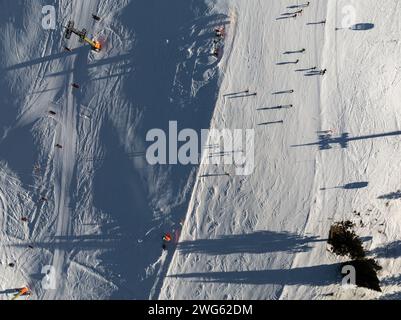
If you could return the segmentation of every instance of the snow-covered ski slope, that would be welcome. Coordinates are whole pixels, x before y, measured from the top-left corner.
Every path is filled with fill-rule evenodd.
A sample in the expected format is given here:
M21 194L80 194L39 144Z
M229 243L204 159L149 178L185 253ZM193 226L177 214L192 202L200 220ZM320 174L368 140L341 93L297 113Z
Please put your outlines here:
M217 5L216 9L235 13L235 34L228 65L222 72L223 79L211 126L215 128L253 128L255 132L255 171L248 177L210 177L197 179L180 243L169 269L160 297L164 299L354 299L399 298L401 217L400 208L400 115L401 60L400 23L401 4L395 0L376 1L372 0L313 0L296 19L278 19L283 13L297 11L286 7L307 3L301 0L235 0L225 2L227 10ZM383 266L380 276L383 294L364 289L344 289L337 268L342 261L327 251L327 239L331 223L349 218L357 224L356 232L364 239L364 246ZM340 29L347 21L351 5L361 30ZM256 97L225 99L223 95L248 89L258 93ZM327 68L326 76L307 76L304 70L316 66L318 70ZM202 166L199 175L215 170L214 166ZM333 136L319 139L320 131L329 131ZM295 51L306 48L304 53L284 55L285 51ZM271 94L285 90L295 90L290 94ZM290 104L294 107L279 109L273 107ZM298 60L299 64L280 64ZM219 168L224 173L231 168Z
M54 0L18 1L0 0L0 93L2 98L0 124L0 299L10 299L17 288L29 286L35 299L290 299L399 298L400 240L399 212L400 176L398 169L401 129L398 123L401 79L400 68L399 17L401 8L397 0L313 0L298 18L276 19L298 9L286 7L303 4L303 0L146 0ZM179 129L255 129L255 170L250 176L236 176L232 166L148 165L145 158L147 132L154 128L168 129L170 120L178 121ZM341 261L326 250L326 241L331 222L344 219L355 221L366 248L381 264L382 295L363 289L343 289L336 270ZM103 51L96 55L74 37L65 43L62 27L70 20L106 42ZM218 61L210 56L214 27L224 24L227 30L223 55ZM43 5L55 5L57 16L57 30L43 30L41 23ZM162 250L161 237L166 232L179 231L184 220L179 243ZM350 5L363 30L340 29ZM54 291L43 286L44 266L52 266L56 282ZM247 89L256 96L231 99L223 95ZM315 67L328 69L324 77L300 70ZM332 138L319 138L319 131L332 131ZM99 22L90 19L93 12L104 18ZM282 53L306 48L305 53ZM79 91L70 87L73 82L80 84ZM63 51L64 46L70 47L72 52ZM287 90L294 93L272 94ZM292 108L274 108L293 104ZM58 113L50 117L49 109Z
M0 0L1 131L0 136L0 299L9 299L14 290L28 285L33 293L31 299L140 299L157 298L173 252L162 250L161 236L177 226L185 217L195 177L196 166L149 166L145 160L146 134L152 128L168 129L169 120L175 120L184 128L208 128L217 97L218 61L209 57L213 28L225 19L224 14L213 13L203 1L148 1L102 0L16 1ZM67 43L63 38L63 26L73 19L77 28L86 30L105 42L101 53L93 53L74 36ZM54 5L57 16L56 30L43 30L41 22L43 5ZM47 290L50 284L42 285L46 272L56 276L55 290ZM92 20L92 12L102 17L100 23ZM80 90L71 88L72 83L79 84ZM56 112L55 117L48 114L49 110ZM63 51L66 45L73 51Z

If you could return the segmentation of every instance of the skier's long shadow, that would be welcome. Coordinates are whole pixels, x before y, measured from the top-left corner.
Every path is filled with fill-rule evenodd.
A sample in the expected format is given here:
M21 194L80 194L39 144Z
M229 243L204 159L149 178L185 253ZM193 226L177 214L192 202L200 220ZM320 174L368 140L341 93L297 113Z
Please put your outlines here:
M401 198L401 190L397 190L396 192L393 192L379 196L378 199L383 200L396 200Z
M369 252L379 258L397 259L397 258L401 257L401 241L399 240L389 243L382 247L377 248Z
M285 122L282 120L278 120L280 121L273 121L261 123L258 124L258 126L264 126L276 124L282 124Z

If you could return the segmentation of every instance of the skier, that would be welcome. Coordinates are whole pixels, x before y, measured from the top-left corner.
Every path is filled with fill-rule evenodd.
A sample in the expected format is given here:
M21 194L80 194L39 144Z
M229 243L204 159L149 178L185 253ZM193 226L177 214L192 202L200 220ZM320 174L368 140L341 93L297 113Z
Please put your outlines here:
M23 222L28 222L28 218L24 217L22 217L21 220Z
M56 146L57 148L62 149L63 148L62 145L58 144L56 144Z
M172 238L171 234L170 233L166 233L163 237L163 241L169 243L167 242L171 242Z
M30 296L31 294L31 292L29 288L27 287L23 287L25 288L18 289L18 293L14 295L15 296L11 299L14 300L15 300L22 296Z
M74 83L72 85L73 88L77 89L81 88L80 87L78 84Z
M215 47L217 48L213 48L212 53L213 56L217 58L218 58L219 54L219 48Z
M30 291L28 287L23 287L25 288L21 288L19 291L19 294L22 296L26 295L30 295Z
M298 64L299 63L299 59L298 59L293 63Z
M325 69L320 72L321 75L325 75L325 74L327 71L327 69Z
M56 116L56 112L55 112L51 110L50 109L49 114L54 116L55 114Z
M215 29L215 33L216 37L221 38L225 37L224 36L224 29L222 26L221 28L217 28Z
M71 52L72 50L69 48L65 46L65 48L64 46L65 51Z
M92 14L93 19L97 21L100 21L102 19L100 17L94 14Z
M162 237L163 242L162 246L163 250L167 250L167 244L171 242L172 241L172 237L170 233L166 233L163 237L163 239Z
M306 51L307 50L304 48L299 51L302 53Z
M41 199L42 201L46 202L49 200L47 198L42 196Z

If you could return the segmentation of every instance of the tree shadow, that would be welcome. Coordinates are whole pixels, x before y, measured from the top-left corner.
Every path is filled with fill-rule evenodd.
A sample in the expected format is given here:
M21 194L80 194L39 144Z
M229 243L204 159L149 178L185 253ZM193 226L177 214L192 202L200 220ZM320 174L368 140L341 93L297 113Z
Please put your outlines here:
M212 283L226 283L243 284L264 285L268 284L285 286L286 285L297 285L324 286L341 282L340 272L342 264L338 263L336 264L324 265L286 269L251 271L216 272L204 273L194 273L171 275L168 277L173 277L187 279L199 279L195 282Z
M395 285L399 285L401 282L401 274L399 274L397 275L385 278L380 281L382 285L388 286Z
M379 258L397 258L401 257L401 240L396 240L398 241L395 241L385 245L385 246L374 249L369 252Z
M180 242L177 248L180 252L185 254L196 253L201 253L213 255L219 255L243 253L254 253L259 254L271 252L291 252L289 253L305 252L313 248L311 244L328 241L325 239L320 239L308 236L304 237L298 235L285 232L260 231L250 234L227 236L215 239L205 239L193 241Z
M401 291L397 292L396 292L389 294L384 295L380 297L380 300L401 300Z

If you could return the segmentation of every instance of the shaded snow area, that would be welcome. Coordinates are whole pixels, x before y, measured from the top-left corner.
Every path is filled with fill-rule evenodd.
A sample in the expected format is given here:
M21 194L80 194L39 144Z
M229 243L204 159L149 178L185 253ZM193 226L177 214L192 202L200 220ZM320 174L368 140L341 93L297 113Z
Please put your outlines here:
M178 121L179 127L198 129L209 127L218 91L218 62L209 56L214 26L225 20L224 14L213 13L203 1L126 1L122 0L40 1L16 1L0 0L0 52L2 111L0 119L0 262L0 299L10 299L9 290L28 286L32 291L31 299L140 299L157 298L174 250L162 252L162 234L178 227L185 216L196 175L196 166L149 166L145 158L147 132L152 128L168 129L170 120ZM94 53L76 37L64 41L63 26L73 19L77 28L85 28L105 43L101 53ZM57 30L42 30L42 6L51 4L56 8ZM47 265L54 266L57 284L57 290L44 290L42 268ZM92 19L91 13L96 13L103 18L99 23ZM78 90L71 87L72 82L80 85ZM56 112L54 116L48 115L49 110ZM71 52L63 50L64 46L71 48ZM63 148L54 148L59 143ZM29 222L21 221L25 216Z
M32 299L392 299L401 298L401 205L400 140L401 62L400 23L401 5L398 0L311 0L308 7L303 0L49 0L0 0L0 300L12 299L19 288L29 287ZM165 164L153 165L145 155L151 144L146 138L151 129L162 129L167 135L170 150L175 142L170 129L177 122L178 130L193 129L200 135L202 129L246 129L255 135L240 149L223 150L211 134L197 157L203 164ZM332 222L351 219L369 257L374 257L383 268L379 273L381 293L362 288L341 286L340 265L347 260L328 251L327 239ZM211 158L226 158L253 148L253 170L240 174L233 164L209 163ZM104 48L97 54L75 36L64 40L64 27L72 19L76 28L88 30L88 36L101 40ZM42 8L47 4L55 7L56 30L44 30ZM225 25L225 36L219 43L218 58L210 54L216 40L214 29ZM173 235L163 251L163 235ZM92 19L93 12L102 18L98 21Z

